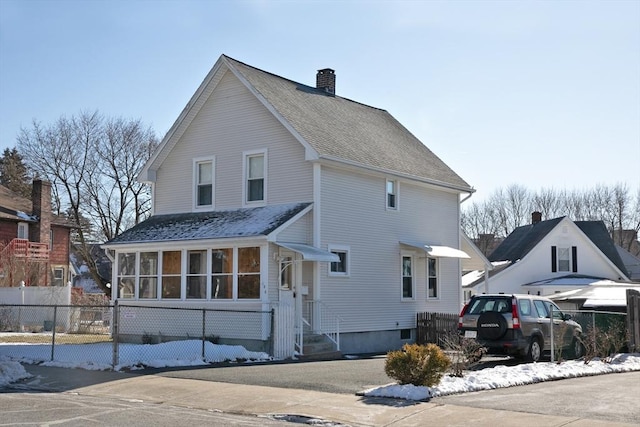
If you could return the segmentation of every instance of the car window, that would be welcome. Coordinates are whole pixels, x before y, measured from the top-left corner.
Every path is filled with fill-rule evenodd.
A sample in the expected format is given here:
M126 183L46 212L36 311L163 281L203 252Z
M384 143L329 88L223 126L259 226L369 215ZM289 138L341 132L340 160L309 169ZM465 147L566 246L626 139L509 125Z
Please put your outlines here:
M546 307L548 311L553 313L553 318L556 319L563 319L563 315L560 309L554 304L550 302L546 301L544 301Z
M545 318L549 317L547 309L544 303L544 301L538 300L534 300L534 305L536 309L537 315L540 318Z
M518 301L519 308L520 312L520 315L525 316L530 316L531 314L531 306L530 301L526 299L523 299Z
M510 299L503 297L496 297L494 298L477 298L472 302L468 311L469 314L480 314L486 312L510 312Z

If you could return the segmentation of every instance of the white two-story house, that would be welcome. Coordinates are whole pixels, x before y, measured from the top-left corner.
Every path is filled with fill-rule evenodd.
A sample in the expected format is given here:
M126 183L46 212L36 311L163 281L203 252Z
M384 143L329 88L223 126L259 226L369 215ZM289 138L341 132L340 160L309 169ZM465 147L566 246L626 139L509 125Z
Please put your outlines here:
M298 83L248 65L223 55L219 58L138 177L153 189L153 216L102 246L114 254L114 296L120 304L197 307L225 310L290 310L291 318L274 322L274 334L292 336L276 354L283 358L303 351L301 339L304 331L325 333L346 353L388 351L415 339L416 313L427 311L458 313L461 306L461 258L468 258L461 249L460 202L474 191L470 186L386 111L340 97L335 90L335 75L332 69L318 70L315 87ZM233 338L228 330L221 340Z

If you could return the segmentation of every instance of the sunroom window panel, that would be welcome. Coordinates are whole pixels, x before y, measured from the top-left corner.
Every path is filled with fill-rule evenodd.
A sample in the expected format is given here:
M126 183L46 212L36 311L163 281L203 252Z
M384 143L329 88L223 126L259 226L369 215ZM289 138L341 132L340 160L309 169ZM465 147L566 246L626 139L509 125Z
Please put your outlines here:
M238 299L260 299L260 247L249 247L247 248L238 248Z
M166 251L162 253L162 298L173 299L179 299L181 296L181 251Z
M140 277L139 282L139 298L144 299L153 299L157 298L158 270L158 252L142 252L140 255L140 264L139 273Z
M207 250L199 250L197 251L188 251L188 270L186 296L187 298L202 299L206 298L206 270Z
M229 299L233 298L233 250L230 248L225 248L221 249L214 249L212 252L212 258L211 262L212 266L211 295L211 299Z

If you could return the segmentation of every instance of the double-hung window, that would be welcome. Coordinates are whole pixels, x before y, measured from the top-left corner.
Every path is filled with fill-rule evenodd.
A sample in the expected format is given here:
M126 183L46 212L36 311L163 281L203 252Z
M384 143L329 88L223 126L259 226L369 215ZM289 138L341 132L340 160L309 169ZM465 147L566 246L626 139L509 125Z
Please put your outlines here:
M551 272L578 272L577 250L576 246L569 247L551 246Z
M194 161L194 190L195 208L211 207L213 206L214 194L214 178L215 174L214 167L214 158L209 158L205 159L198 159Z
M437 263L437 258L427 258L427 269L428 291L428 298L438 298L438 286Z
M397 198L397 182L392 180L386 180L386 205L387 209L392 210L396 210L398 201Z
M28 239L29 237L28 223L23 222L19 222L17 226L17 236L15 236L19 239Z
M261 151L257 152L245 153L245 163L244 167L245 171L245 203L255 203L264 202L266 198L266 172L267 168L266 155L266 151Z
M401 266L402 274L401 281L402 279L402 299L413 299L414 295L414 289L413 266L413 260L412 256L406 255L402 255L402 262Z

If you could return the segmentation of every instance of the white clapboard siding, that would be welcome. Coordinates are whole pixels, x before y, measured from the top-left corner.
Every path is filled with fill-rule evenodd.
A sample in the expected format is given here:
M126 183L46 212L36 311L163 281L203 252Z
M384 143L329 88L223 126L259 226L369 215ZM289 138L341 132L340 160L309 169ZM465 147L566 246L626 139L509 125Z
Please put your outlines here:
M334 244L350 246L350 277L328 276L328 265L321 265L321 299L342 317L341 328L342 332L384 330L415 327L415 312L426 310L425 252L415 251L414 270L416 284L416 298L412 301L401 301L400 254L400 241L415 241L459 247L458 208L458 194L431 189L424 186L400 182L399 191L399 211L388 211L386 207L385 177L381 176L365 175L323 166L322 171L321 214L321 239L323 247ZM436 311L458 312L459 304L459 287L460 281L458 260L442 260L440 264L441 295L439 300L428 303Z
M215 156L215 209L242 208L243 166L243 151L267 150L267 204L278 204L312 200L312 165L304 159L304 148L248 90L230 73L226 73L191 124L158 171L155 187L154 214L189 212L193 210L193 159Z

